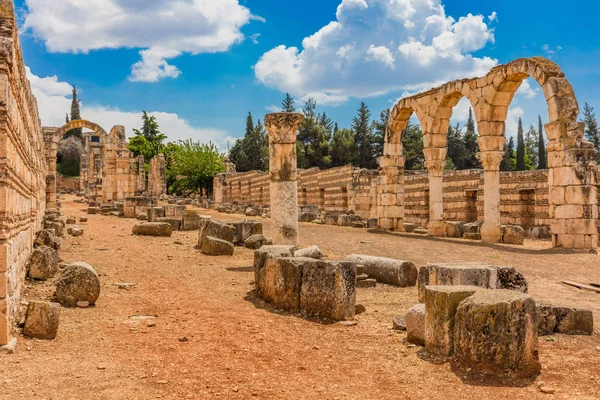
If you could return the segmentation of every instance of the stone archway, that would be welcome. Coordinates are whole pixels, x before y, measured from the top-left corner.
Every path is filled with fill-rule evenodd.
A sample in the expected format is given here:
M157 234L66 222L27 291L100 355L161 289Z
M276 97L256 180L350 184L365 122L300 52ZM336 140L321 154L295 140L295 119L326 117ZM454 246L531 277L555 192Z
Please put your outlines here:
M401 134L413 112L417 114L423 131L426 163L430 176L430 234L443 236L442 172L446 154L446 135L453 108L463 96L468 98L473 108L480 135L478 141L480 149L478 156L482 163L484 171L484 223L482 227L483 239L490 242L499 242L502 237L499 206L499 166L502 158L505 140L505 122L509 106L516 92L525 78L532 77L540 84L548 105L549 122L546 126L549 174L551 228L553 235L553 246L577 249L589 249L597 247L598 237L596 222L598 216L595 159L593 145L583 139L584 124L577 122L578 106L574 91L557 64L540 57L521 59L494 68L484 77L450 82L438 88L400 100L392 111L385 140L384 155L380 161L381 182L378 188L378 215L380 228L402 230L404 215L404 159L402 155Z

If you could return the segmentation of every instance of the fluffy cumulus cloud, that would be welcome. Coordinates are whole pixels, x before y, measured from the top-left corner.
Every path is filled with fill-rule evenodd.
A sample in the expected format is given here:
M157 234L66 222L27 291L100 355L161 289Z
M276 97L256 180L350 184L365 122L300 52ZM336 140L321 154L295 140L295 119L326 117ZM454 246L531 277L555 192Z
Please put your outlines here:
M71 100L71 85L65 82L61 82L56 76L42 78L35 75L27 67L27 76L31 83L32 90L37 99L42 125L47 126L63 126L65 118L65 110L70 110ZM222 130L210 128L200 128L192 126L189 122L174 113L155 111L149 113L156 117L162 132L167 135L169 141L183 140L191 138L205 143L211 141L215 143L223 150L227 148L227 143L233 143L235 139ZM124 125L127 133L131 137L131 129L140 127L142 112L125 112L114 108L98 105L90 105L83 103L81 111L83 116L87 119L100 125L108 132L115 125Z
M280 45L262 55L254 67L255 75L259 82L302 98L312 97L319 101L331 104L343 103L351 97L375 96L394 91L412 91L425 89L439 83L458 78L483 75L498 62L488 57L476 57L471 54L494 42L493 28L489 24L498 18L495 13L488 17L470 14L456 19L447 15L440 0L343 0L337 9L336 19L302 41L302 49Z
M227 51L231 46L245 39L240 29L253 19L264 20L259 17L253 16L248 8L239 4L238 0L65 0L58 1L40 0L26 0L27 11L25 17L24 28L46 44L50 52L62 52L85 53L92 50L124 48L140 48L141 61L133 66L130 80L153 82L163 78L175 78L181 71L166 61L184 53L197 54Z

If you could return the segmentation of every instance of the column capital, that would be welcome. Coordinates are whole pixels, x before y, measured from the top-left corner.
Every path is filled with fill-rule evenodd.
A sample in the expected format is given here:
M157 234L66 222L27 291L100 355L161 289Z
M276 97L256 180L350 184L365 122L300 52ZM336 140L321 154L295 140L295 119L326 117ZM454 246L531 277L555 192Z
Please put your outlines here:
M486 151L477 153L477 158L481 161L484 171L499 171L500 163L505 153L501 151Z
M442 176L443 172L445 168L446 164L445 160L433 160L431 161L425 161L425 166L431 176Z
M269 134L269 143L284 144L296 144L296 134L301 123L304 117L303 114L295 113L283 113L273 113L265 115L264 125Z

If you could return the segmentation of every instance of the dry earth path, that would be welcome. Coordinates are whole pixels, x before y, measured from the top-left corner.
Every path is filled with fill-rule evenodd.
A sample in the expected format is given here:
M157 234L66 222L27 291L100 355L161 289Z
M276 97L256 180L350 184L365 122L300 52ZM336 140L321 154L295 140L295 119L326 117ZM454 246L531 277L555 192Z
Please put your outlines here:
M252 251L237 247L234 257L207 257L195 250L196 232L176 232L170 239L131 236L134 220L90 214L83 237L65 239L60 256L66 261L85 261L94 266L102 277L102 294L94 309L62 309L59 335L53 342L18 338L17 354L0 356L0 399L285 399L541 399L545 398L600 399L600 336L597 328L592 337L559 335L540 339L540 358L544 369L536 381L514 383L509 387L498 381L481 380L446 363L437 364L424 359L421 349L403 345L404 334L391 330L391 319L417 302L416 288L401 289L379 284L376 289L358 289L357 303L366 307L356 326L326 325L275 311L253 296ZM302 245L318 244L330 259L357 252L411 260L419 265L427 262L476 261L515 266L526 276L535 299L593 308L595 319L600 322L600 295L564 286L559 281L600 282L600 255L566 254L549 250L549 242L527 241L524 247L492 246L403 235L378 234L359 229L301 224ZM28 299L51 298L52 282L42 284L29 283ZM84 208L67 195L62 209L65 215L84 215ZM205 210L201 213L226 222L242 218ZM539 380L559 391L554 395L541 394L536 387ZM128 290L113 285L124 281L137 284ZM264 221L266 237L270 232L269 221Z

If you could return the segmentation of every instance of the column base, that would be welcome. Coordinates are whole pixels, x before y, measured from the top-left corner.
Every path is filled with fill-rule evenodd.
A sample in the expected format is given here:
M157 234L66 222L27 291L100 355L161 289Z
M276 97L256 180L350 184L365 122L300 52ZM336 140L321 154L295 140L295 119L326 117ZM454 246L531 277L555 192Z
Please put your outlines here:
M494 223L484 223L481 228L481 232L482 240L489 243L501 243L503 234L502 233L502 229L500 224Z
M427 227L429 236L440 237L445 237L446 235L446 230L445 223L442 221L433 221L429 223Z

